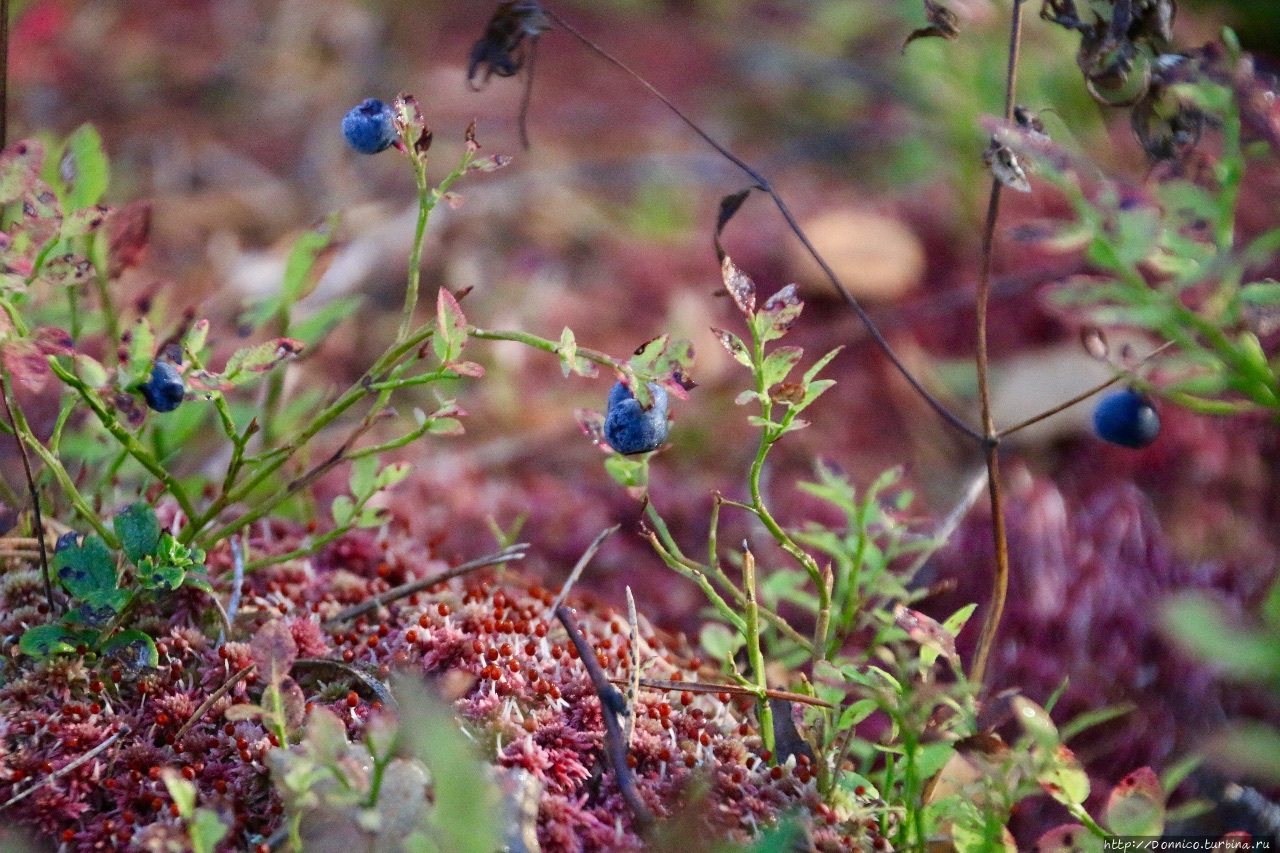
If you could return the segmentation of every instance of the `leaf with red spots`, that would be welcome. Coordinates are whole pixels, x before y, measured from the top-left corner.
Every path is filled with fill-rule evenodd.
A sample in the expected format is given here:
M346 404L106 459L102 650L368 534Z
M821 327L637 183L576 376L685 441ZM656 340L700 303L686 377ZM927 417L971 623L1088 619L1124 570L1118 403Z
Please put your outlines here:
M797 297L795 284L789 284L771 296L765 303L759 315L759 333L761 340L766 342L782 337L794 324L803 310L803 302Z
M1034 853L1101 853L1103 846L1102 840L1080 824L1064 824L1049 830L1039 837L1033 849Z
M1163 832L1165 818L1165 794L1154 771L1147 766L1129 773L1111 792L1103 813L1103 822L1117 835L1158 836Z
M756 307L755 290L755 284L743 271L734 264L727 254L722 261L722 277L725 288L741 312L749 318L753 315Z

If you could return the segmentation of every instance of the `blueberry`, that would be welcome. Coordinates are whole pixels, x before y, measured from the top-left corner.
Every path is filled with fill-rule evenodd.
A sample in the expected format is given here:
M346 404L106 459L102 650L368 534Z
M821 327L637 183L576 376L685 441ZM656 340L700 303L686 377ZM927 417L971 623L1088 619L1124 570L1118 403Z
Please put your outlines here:
M655 383L648 383L648 388L652 396L652 406L647 410L643 409L625 383L619 382L610 390L604 428L605 438L614 450L625 455L644 453L657 449L666 441L669 431L669 424L667 414L668 396L665 389Z
M149 380L139 388L148 406L155 411L163 413L175 410L184 399L185 387L181 376L173 365L164 361L158 361L153 366Z
M355 151L365 154L375 154L386 149L394 144L399 136L394 123L392 109L380 100L370 98L350 110L342 120L342 131L347 141Z
M1094 428L1097 435L1105 441L1129 448L1140 449L1150 445L1158 437L1161 421L1147 396L1133 389L1125 389L1106 396L1099 403L1094 413Z

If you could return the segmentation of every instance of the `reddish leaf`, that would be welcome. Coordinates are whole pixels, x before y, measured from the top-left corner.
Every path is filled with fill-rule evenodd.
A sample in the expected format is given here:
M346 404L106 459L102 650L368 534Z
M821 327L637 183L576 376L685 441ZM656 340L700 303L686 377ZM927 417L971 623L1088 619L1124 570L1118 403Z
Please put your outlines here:
M604 415L595 410L583 409L576 409L575 418L582 432L598 447L607 454L612 454L612 449L608 444L604 435Z
M1128 774L1111 792L1103 813L1104 823L1118 835L1158 836L1163 832L1165 815L1165 795L1155 771L1148 767L1143 767Z
M45 355L61 355L70 356L75 354L74 343L69 333L56 327L41 327L35 330L33 341L37 349Z
M106 230L109 249L108 274L112 278L117 277L125 270L139 265L148 246L152 220L152 204L148 201L137 201L115 209L107 219Z
M51 373L46 358L31 340L12 339L5 342L0 349L0 357L3 361L5 368L15 382L32 391L40 391L45 385Z
M722 261L722 276L725 288L739 309L749 318L754 313L756 305L755 294L755 286L751 279L734 264L727 254Z
M0 205L6 205L33 194L45 155L43 145L35 140L21 140L7 147L0 154Z
M954 636L937 621L923 613L898 605L894 610L894 620L896 625L907 633L910 639L922 648L929 648L941 655L958 667L961 663L956 649Z
M771 296L766 302L761 313L762 326L760 330L761 340L768 341L781 337L789 330L799 317L803 309L803 302L797 297L795 284L789 284Z
M772 388L769 393L769 397L775 402L787 405L798 405L803 402L806 395L805 386L799 383L781 383Z
M253 658L261 676L273 684L280 684L287 675L297 657L298 651L297 645L287 624L282 620L275 620L264 625L253 637L250 647Z
M737 361L745 366L751 367L751 360L750 355L745 345L739 337L732 333L725 330L713 327L711 331L715 334L722 345Z

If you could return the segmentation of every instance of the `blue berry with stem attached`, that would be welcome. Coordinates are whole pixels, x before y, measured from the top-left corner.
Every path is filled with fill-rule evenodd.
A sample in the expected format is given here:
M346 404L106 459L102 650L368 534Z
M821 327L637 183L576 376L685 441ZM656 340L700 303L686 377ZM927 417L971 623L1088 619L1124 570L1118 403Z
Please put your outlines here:
M1146 395L1134 389L1130 388L1107 395L1101 400L1094 412L1093 421L1096 434L1105 441L1133 449L1145 448L1157 439L1160 429L1159 416Z
M185 396L185 386L181 376L173 364L166 361L159 361L154 364L148 381L140 385L140 390L149 408L160 413L172 411L180 405Z
M347 141L355 151L365 154L376 154L392 146L398 138L392 109L381 100L369 98L350 110L342 120L342 131Z
M610 389L603 433L610 446L619 453L626 455L639 454L655 450L666 441L669 433L668 409L668 396L666 390L655 383L647 383L652 399L652 404L648 410L643 408L625 383L619 381Z

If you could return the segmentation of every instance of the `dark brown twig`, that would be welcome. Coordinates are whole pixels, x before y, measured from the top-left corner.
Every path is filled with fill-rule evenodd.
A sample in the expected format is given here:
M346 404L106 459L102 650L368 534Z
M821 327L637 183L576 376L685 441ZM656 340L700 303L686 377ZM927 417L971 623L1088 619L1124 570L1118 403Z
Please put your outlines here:
M1003 183L993 174L983 237L977 303L977 349L976 360L982 421L984 459L988 472L988 490L991 509L995 564L991 598L986 611L970 674L972 680L981 684L1007 599L1009 566L1006 524L999 466L999 448L1000 438L993 421L990 390L988 345L987 336L995 235ZM1011 13L1004 115L1006 122L1012 122L1014 115L1018 62L1021 40L1023 0L1014 0Z
M626 698L610 682L600 666L594 649L579 630L568 607L560 604L554 613L564 627L575 647L601 703L601 714L605 728L605 756L614 771L619 789L632 814L637 827L642 833L653 823L653 817L635 790L633 776L627 761L627 747L618 716L627 712Z
M232 675L210 695L201 704L180 728L174 736L174 742L179 743L192 727L199 722L214 704L234 688L236 684L255 668L254 663L244 667Z
M3 404L7 421L11 427L21 460L33 510L34 534L39 550L39 558L50 616L56 612L53 594L40 500L39 491L34 478L29 454L25 442L24 434L18 428L14 413L15 402L10 402L11 380L8 370L4 369L0 375L0 400ZM0 39L7 44L7 30ZM5 106L0 97L0 111ZM5 70L0 66L0 73Z
M525 543L517 543L492 554L468 562L438 574L403 584L346 609L332 617L322 621L322 627L328 628L372 611L379 607L463 575L482 567L523 559L529 546Z

